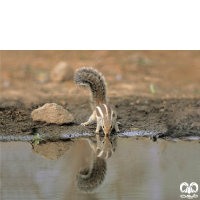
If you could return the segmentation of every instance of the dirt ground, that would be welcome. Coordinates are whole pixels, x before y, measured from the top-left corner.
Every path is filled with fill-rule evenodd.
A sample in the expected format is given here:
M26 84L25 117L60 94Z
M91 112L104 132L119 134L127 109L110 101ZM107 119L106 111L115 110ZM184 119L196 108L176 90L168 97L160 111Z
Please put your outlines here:
M36 133L43 135L47 134L52 138L59 134L87 133L94 133L95 125L84 127L80 126L80 122L85 122L91 113L89 98L89 91L75 86L72 81L57 83L52 82L49 77L52 69L58 62L65 61L71 65L74 70L85 66L89 66L98 69L105 77L107 84L109 105L117 110L121 133L132 132L139 130L156 134L162 137L170 136L174 138L179 138L187 136L200 136L200 51L1 51L0 110L0 140L2 136L19 135L33 135ZM47 125L40 122L33 122L30 115L31 111L48 102L53 102L63 106L76 117L73 124L59 126L54 124Z

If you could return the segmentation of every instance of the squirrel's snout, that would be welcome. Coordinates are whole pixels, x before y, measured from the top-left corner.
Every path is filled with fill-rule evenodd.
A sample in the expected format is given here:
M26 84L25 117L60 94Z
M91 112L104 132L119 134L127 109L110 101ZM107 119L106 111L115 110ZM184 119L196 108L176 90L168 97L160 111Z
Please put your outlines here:
M108 136L109 134L109 130L104 129L105 136L109 137Z

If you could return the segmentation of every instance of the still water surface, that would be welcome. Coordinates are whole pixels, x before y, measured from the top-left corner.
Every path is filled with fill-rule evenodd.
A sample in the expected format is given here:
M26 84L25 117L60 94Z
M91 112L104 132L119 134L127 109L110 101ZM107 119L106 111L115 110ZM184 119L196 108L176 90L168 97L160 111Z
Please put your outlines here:
M161 140L154 143L148 139L122 138L117 138L113 147L113 154L107 159L100 159L99 169L103 166L105 174L95 175L94 173L92 180L89 180L91 185L96 184L96 188L90 190L90 194L85 193L77 187L78 176L80 170L87 169L94 162L99 162L99 158L95 160L95 155L88 141L83 139L78 139L70 143L66 142L48 143L41 150L36 146L34 150L29 143L21 142L14 142L0 143L0 150L1 188L0 199L5 200L17 200L56 199L62 200L63 199L92 199L140 199L156 200L165 199L180 199L180 183L185 182L189 183L194 182L200 185L200 145L198 141L188 142L178 142L174 143ZM83 188L86 187L86 182L81 182ZM102 180L95 180L95 177ZM200 190L197 194L200 196Z

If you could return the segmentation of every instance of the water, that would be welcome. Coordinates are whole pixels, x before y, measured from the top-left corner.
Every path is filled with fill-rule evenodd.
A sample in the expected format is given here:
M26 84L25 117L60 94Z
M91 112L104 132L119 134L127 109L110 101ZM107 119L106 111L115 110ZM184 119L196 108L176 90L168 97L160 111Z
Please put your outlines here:
M140 199L156 200L165 199L181 199L180 185L183 181L189 183L194 182L200 185L200 146L199 141L185 142L181 141L174 143L161 140L157 142L153 142L148 139L138 139L134 138L119 138L112 144L114 152L108 159L101 159L102 163L106 166L107 170L104 179L91 194L86 194L80 191L77 186L77 175L81 169L87 169L91 162L91 158L95 159L94 152L89 144L87 140L78 139L71 143L61 142L46 144L41 148L37 145L34 150L29 143L23 142L14 142L0 143L0 147L1 162L0 166L1 170L1 191L0 195L2 200L15 200L58 199L60 200L65 199L121 199ZM200 190L196 193L200 196Z

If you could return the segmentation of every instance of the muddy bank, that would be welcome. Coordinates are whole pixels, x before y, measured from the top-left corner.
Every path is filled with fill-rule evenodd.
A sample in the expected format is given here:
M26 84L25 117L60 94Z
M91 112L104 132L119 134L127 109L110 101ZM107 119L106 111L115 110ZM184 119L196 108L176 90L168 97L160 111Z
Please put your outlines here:
M118 118L120 130L119 136L143 136L148 137L154 134L154 138L159 137L163 138L167 137L176 138L193 137L200 136L200 99L151 99L149 98L128 96L124 98L113 98L109 99L109 104L118 111ZM64 125L46 124L39 122L33 122L33 121L30 115L32 110L46 103L41 101L39 105L33 105L25 106L20 100L10 100L2 99L0 103L0 141L13 140L18 140L17 138L21 138L20 140L31 140L37 132L42 137L50 140L67 139L81 137L89 137L94 135L95 125L93 125L86 127L80 126L80 123L85 122L90 115L91 114L90 103L87 97L83 98L74 98L76 99L67 98L63 106L74 115L75 119L73 123ZM60 100L58 99L53 101L49 100L48 102L54 102L60 104Z
M78 89L72 81L68 81L56 83L51 79L50 75L55 66L62 61L68 63L74 71L79 68L86 66L90 66L96 69L104 75L107 83L107 95L110 105L117 110L119 117L120 136L143 136L148 137L154 134L154 141L158 136L164 138L169 137L173 138L192 137L199 136L200 118L200 74L199 70L200 56L200 51L1 51L1 64L2 67L0 85L0 140L30 140L37 133L43 138L52 140L94 136L95 125L87 127L80 126L81 123L86 121L92 112L90 108L89 98L89 90ZM54 124L44 124L37 122L33 122L30 116L32 110L44 105L46 103L56 103L63 106L74 115L75 119L73 123L59 126Z

